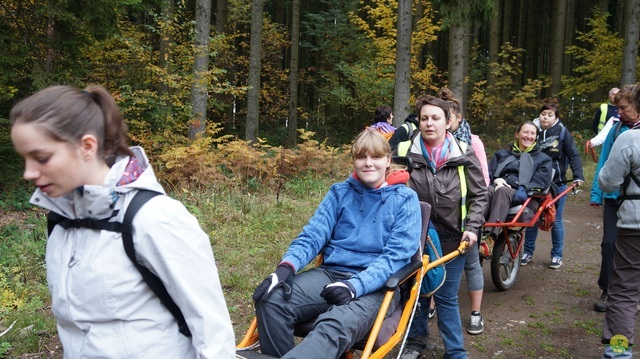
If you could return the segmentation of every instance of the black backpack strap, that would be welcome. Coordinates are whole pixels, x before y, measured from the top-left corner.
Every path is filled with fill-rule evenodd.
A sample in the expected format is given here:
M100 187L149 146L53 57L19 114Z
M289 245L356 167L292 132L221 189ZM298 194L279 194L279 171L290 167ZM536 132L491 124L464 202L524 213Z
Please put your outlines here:
M626 195L626 190L629 185L632 179L636 186L640 187L640 181L631 171L625 178L621 187L621 193L616 200L617 207L619 208L622 203L626 200L640 200L640 194L630 195Z
M52 232L56 225L57 225L68 219L65 217L59 214L52 211L49 211L47 215L47 222L48 236L50 236Z
M161 194L157 192L145 190L139 190L131 201L124 215L122 236L125 252L141 274L144 280L164 305L171 313L177 321L180 333L188 337L192 336L181 311L170 296L161 280L147 268L141 265L137 260L134 248L132 233L132 222L134 217L140 208L148 201L152 198Z
M119 222L111 222L110 219L117 215L118 211L116 209L110 217L98 220L92 218L74 219L70 219L52 211L47 214L47 219L48 235L52 235L51 234L56 225L59 225L66 230L70 228L87 228L97 230L104 230L121 233L126 230L130 231L130 229L123 228L123 224Z
M136 258L133 240L133 230L132 221L136 214L142 206L152 198L162 193L148 190L139 190L134 196L126 210L123 222L112 222L109 220L119 212L115 211L111 217L99 220L89 218L83 219L69 219L57 213L50 211L47 215L47 219L48 235L50 235L57 224L65 229L74 228L88 228L96 230L104 230L121 233L125 252L129 258L141 274L143 279L163 304L167 308L177 321L180 333L191 338L191 334L181 311L170 296L161 280L148 269L140 264Z

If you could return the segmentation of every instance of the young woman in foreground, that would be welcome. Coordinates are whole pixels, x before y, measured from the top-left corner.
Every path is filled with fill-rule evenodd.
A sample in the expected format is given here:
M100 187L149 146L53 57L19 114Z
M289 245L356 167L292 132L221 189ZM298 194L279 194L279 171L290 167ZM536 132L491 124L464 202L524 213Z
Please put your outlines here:
M191 336L180 333L176 320L150 288L125 252L121 233L95 229L55 226L47 240L46 259L47 279L59 335L66 358L94 357L123 358L235 358L234 335L209 240L195 219L181 203L161 194L153 198L139 210L133 221L133 241L138 262L159 277L184 316ZM135 194L142 189L164 193L141 147L128 147L127 128L113 97L103 87L91 86L83 90L66 86L53 86L40 91L17 104L10 113L12 141L16 150L25 160L24 178L34 183L37 188L30 202L72 220L102 220L122 222L127 207Z

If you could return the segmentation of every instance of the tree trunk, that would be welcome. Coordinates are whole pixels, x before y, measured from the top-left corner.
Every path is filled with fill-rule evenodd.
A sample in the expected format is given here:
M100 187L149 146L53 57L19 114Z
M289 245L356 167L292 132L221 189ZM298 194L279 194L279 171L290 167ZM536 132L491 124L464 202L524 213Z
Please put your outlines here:
M298 118L297 114L298 100L299 64L299 35L300 29L300 0L292 0L291 29L291 48L290 63L289 86L290 91L289 100L288 133L286 143L288 147L293 148L297 143L298 132L297 134Z
M559 92L561 88L561 79L563 67L564 53L564 42L567 6L567 0L555 0L555 8L553 12L553 27L551 45L550 68L550 72L552 80L550 91L550 96L556 96Z
M492 17L490 22L489 47L489 64L493 64L497 63L501 44L500 38L501 20L501 0L493 0L493 5L494 13ZM488 87L491 88L495 83L495 77L489 71L488 78Z
M216 19L215 23L216 27L216 32L219 34L225 33L225 31L228 15L228 0L217 0L216 7Z
M462 58L463 62L462 67L462 89L460 93L461 109L465 115L467 114L468 94L468 82L469 70L471 53L471 49L474 39L475 30L470 21L463 24L463 52Z
M245 140L255 143L258 137L259 109L260 83L261 55L263 18L263 0L252 0L251 13L252 11L251 24L250 44L249 67L248 81L247 102L247 113L245 133Z
M625 6L626 12L624 37L625 41L623 52L623 54L621 85L631 84L635 84L637 80L637 66L638 48L639 32L640 0L627 0Z
M513 38L512 23L511 19L513 18L513 6L512 1L506 0L504 3L504 8L502 14L501 19L503 23L502 30L502 36L503 42L509 42L513 45L516 45Z
M46 56L45 60L44 69L46 73L50 73L52 68L53 63L55 54L55 50L52 45L55 44L56 31L55 30L55 20L53 14L57 13L57 9L54 9L54 3L50 2L48 5L49 9L46 16L46 36L47 40L46 45Z
M461 99L463 95L464 67L465 62L464 57L469 55L464 53L464 32L465 26L460 22L453 24L449 27L449 52L448 75L448 86L453 92L457 96Z
M567 5L567 9L565 29L565 39L564 43L565 49L569 46L573 45L574 30L575 24L575 12L576 0L568 0ZM570 76L572 73L572 66L573 60L573 56L565 53L563 63L563 75Z
M161 17L162 21L160 29L159 50L160 57L159 62L159 67L163 70L167 72L171 57L173 44L173 38L171 30L174 14L174 0L162 0L161 5ZM161 84L166 92L166 83Z
M615 32L619 33L620 34L624 34L625 26L625 21L626 16L625 16L627 7L626 7L629 2L630 1L622 0L618 0L617 2L616 11L615 28Z
M417 27L417 23L422 19L424 12L424 4L419 0L415 6L415 15L412 20L412 28ZM425 51L427 48L427 43L418 49L416 56L418 64L419 69L422 70L426 67L425 55ZM414 112L412 105L409 112Z
M159 67L165 75L164 78L168 79L171 72L170 66L174 42L171 30L173 26L174 10L174 0L163 0L161 3L161 17L162 21L160 26L159 53ZM161 107L161 111L166 114L168 106L169 88L167 81L159 81L159 88L158 88ZM166 118L166 115L161 118Z
M397 127L401 126L405 118L410 114L409 103L410 96L411 54L412 14L412 0L398 0L398 7L397 33L396 50L395 86L394 95L394 107L393 105L394 116L393 125Z
M535 78L538 73L538 68L537 70L539 52L538 49L538 38L544 36L544 34L540 32L541 28L539 24L541 20L538 16L540 15L537 4L532 4L531 8L526 8L527 5L525 1L521 1L525 9L520 12L525 17L520 21L525 22L526 26L525 37L521 42L525 45L521 48L525 49L525 54L523 57L524 68L519 80L519 85L521 86L525 84L527 78ZM549 33L546 28L545 33Z
M211 12L211 0L197 0L196 2L195 19L196 17L195 28L194 64L193 68L194 78L191 97L192 105L192 117L188 135L190 139L195 139L204 134L206 126L206 119L208 92L209 43Z
M527 44L527 39L528 29L531 27L528 21L527 9L528 9L528 0L521 0L517 3L519 3L518 19L517 24L513 27L517 27L517 34L513 42L516 47L524 49Z

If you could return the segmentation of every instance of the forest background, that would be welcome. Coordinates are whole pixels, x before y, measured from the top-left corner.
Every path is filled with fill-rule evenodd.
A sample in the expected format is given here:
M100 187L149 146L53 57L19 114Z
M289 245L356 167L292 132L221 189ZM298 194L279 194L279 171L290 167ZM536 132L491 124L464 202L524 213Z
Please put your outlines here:
M24 328L36 322L31 341L15 330L0 340L0 353L39 352L55 333L48 308L43 268L44 232L42 213L27 205L32 187L21 179L23 165L10 144L9 110L17 101L48 85L65 84L81 87L99 83L113 93L129 125L132 143L145 147L165 188L186 203L210 235L234 320L242 330L250 290L272 267L288 243L305 222L331 182L344 179L350 170L344 149L358 132L371 122L376 106L391 105L394 109L394 125L399 126L411 111L414 99L448 85L462 99L467 120L486 145L488 156L512 140L512 129L522 120L535 118L542 103L551 99L560 103L562 118L580 146L590 135L594 111L612 87L637 82L640 0L398 0L251 0L0 0L0 283L0 333L15 321ZM236 265L241 250L256 256L249 269Z

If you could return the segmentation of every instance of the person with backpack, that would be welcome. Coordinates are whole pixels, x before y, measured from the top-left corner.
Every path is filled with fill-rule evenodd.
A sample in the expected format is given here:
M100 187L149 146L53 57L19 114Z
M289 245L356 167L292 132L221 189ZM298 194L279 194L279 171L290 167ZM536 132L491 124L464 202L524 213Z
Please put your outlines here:
M74 358L108 357L115 358L235 358L234 334L208 236L200 227L195 217L179 202L165 195L142 148L128 146L127 127L113 97L104 87L92 86L82 89L66 86L52 86L39 91L15 105L10 113L12 142L17 152L24 158L25 166L23 177L37 187L29 202L45 209L63 220L51 222L45 257L48 287L52 298L52 308L65 357ZM130 204L140 192L160 192L140 208L135 217L126 219ZM142 270L159 278L159 287L151 287ZM160 298L153 289L161 287L168 296ZM131 244L134 250L135 264L127 255ZM178 310L174 311L166 306L168 297Z
M379 106L375 111L373 123L370 127L375 130L382 134L385 139L389 140L392 136L396 129L392 125L393 115L391 107L387 106Z
M539 120L534 122L539 129L537 141L542 151L552 159L554 172L553 179L555 195L564 191L567 187L567 183L571 181L579 186L584 182L584 178L581 159L580 155L570 133L560 120L559 106L551 101L541 106ZM563 264L564 235L563 212L566 201L565 195L556 202L556 214L555 221L551 230L552 248L550 253L551 260L547 268L554 269L559 269ZM525 235L524 253L521 258L521 265L526 265L532 261L538 230L537 226L527 227ZM572 169L573 180L568 181L566 175L568 167Z
M413 168L408 186L417 192L419 199L432 205L431 219L439 236L443 255L450 253L457 249L462 241L468 241L472 247L477 240L477 235L484 221L483 215L487 202L486 197L487 189L479 161L471 148L463 150L461 145L449 131L451 124L449 107L444 100L430 95L423 95L416 100L416 111L419 115L419 129L411 139L398 145L397 155L411 157ZM468 358L464 345L464 339L458 302L458 290L467 255L463 254L446 263L446 282L433 294L436 303L438 328L445 348L444 358ZM407 344L401 358L406 359L416 359L428 346L428 322L424 320L414 320L409 331ZM420 310L429 310L428 302L422 309L422 302Z
M640 301L640 234L640 223L637 218L640 210L640 131L640 85L632 85L624 87L617 103L621 119L631 125L629 130L619 135L611 147L611 153L615 154L607 159L597 176L598 182L603 191L613 192L619 190L617 218L617 233L613 263L613 269L607 290L608 298L601 341L605 346L602 358L632 358L631 348L634 344L637 306Z
M601 312L606 312L607 308L608 288L614 264L614 258L616 250L615 244L618 234L617 219L617 199L620 193L617 189L610 191L603 191L600 187L598 181L599 173L611 154L612 146L620 135L636 125L635 121L629 114L633 91L636 85L628 85L623 87L615 96L615 101L617 105L622 105L623 107L618 106L618 111L620 120L615 124L609 132L602 147L591 188L590 205L594 208L603 210L603 236L601 242L601 264L597 284L601 291L601 294L594 304L594 311Z
M309 222L292 242L273 273L257 286L253 295L261 353L280 358L328 359L341 357L345 351L364 338L373 326L385 293L384 286L389 277L407 264L419 248L422 219L418 196L404 184L410 178L405 167L399 168L391 164L391 151L387 140L376 131L365 130L357 136L351 150L353 173L345 181L332 185ZM312 331L296 346L294 339L294 325L315 319ZM319 255L324 255L321 266L301 271ZM388 312L392 313L400 301L400 293L397 289Z

